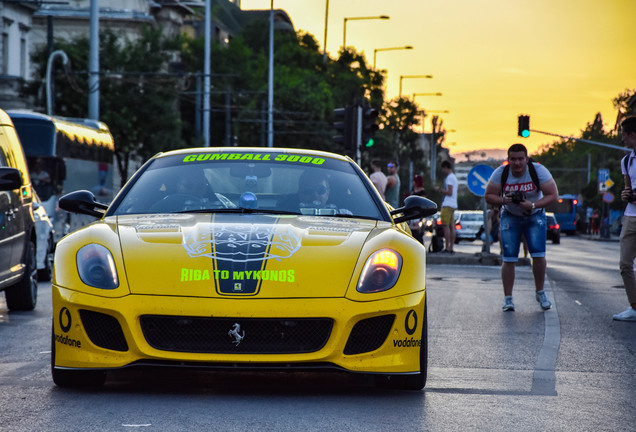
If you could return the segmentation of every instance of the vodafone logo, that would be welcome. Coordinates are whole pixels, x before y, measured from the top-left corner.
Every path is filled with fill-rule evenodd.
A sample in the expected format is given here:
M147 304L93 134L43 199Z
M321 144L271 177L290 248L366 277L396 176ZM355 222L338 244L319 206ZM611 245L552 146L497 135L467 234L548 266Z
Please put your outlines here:
M66 333L70 330L72 321L70 312L67 307L63 307L60 311L59 318L59 322L61 330L65 333Z
M407 314L405 320L405 329L408 335L413 335L416 329L417 329L418 319L417 314L414 310L410 310Z

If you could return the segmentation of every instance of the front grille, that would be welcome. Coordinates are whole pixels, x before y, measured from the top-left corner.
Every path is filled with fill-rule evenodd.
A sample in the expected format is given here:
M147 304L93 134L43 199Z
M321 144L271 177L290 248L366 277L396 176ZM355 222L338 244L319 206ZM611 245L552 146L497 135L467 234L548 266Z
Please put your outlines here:
M229 318L174 316L145 315L140 318L141 327L146 341L154 348L165 351L230 354L230 353L253 354L281 354L314 352L320 350L329 339L333 324L332 319L326 318Z
M118 321L115 317L105 314L88 310L80 310L79 312L82 324L91 342L95 345L102 348L118 351L128 351L128 346L121 327Z
M373 351L379 348L384 342L388 336L394 321L396 315L384 315L362 320L356 323L352 330L344 350L344 355L351 355L364 353Z

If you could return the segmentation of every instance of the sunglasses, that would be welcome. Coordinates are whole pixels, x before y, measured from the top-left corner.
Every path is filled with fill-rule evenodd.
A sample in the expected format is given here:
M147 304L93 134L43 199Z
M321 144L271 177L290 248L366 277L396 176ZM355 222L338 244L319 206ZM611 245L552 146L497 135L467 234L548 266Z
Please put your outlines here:
M301 193L305 195L314 195L314 194L318 195L322 195L326 193L327 191L327 187L323 185L317 185L316 187L312 187L310 186L306 187L301 190Z
M387 164L387 167L391 168L396 166L393 164Z

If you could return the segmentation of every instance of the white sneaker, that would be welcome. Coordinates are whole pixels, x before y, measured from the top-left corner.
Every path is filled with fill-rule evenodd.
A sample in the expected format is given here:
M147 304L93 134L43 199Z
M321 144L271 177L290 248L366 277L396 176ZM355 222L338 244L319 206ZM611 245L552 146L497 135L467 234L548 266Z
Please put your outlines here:
M613 319L615 320L624 321L636 321L636 310L635 310L630 306L624 311L618 314L613 315Z
M549 310L551 307L551 303L547 298L546 294L544 290L543 290L536 292L536 299L537 301L540 305L543 310Z
M511 296L505 296L504 301L502 308L504 312L510 311L514 311L515 309L513 301Z

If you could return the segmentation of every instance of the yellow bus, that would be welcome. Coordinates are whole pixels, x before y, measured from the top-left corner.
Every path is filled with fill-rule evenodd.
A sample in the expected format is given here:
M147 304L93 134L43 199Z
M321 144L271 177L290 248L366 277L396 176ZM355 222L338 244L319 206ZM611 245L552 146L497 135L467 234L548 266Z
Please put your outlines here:
M113 170L114 140L108 128L103 122L87 119L54 117L30 111L17 111L7 111L14 124L26 156L32 183L53 223L55 231L55 242L68 233L94 220L90 218L68 213L58 208L57 204L60 197L68 192L83 189L91 190L100 202L110 203L113 197Z

